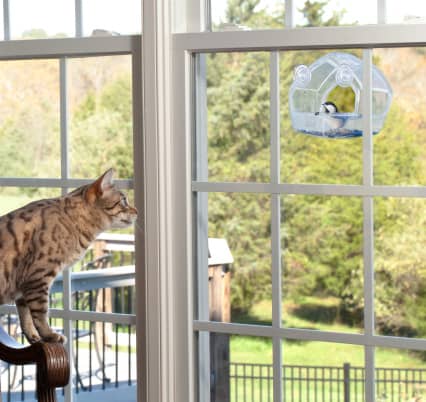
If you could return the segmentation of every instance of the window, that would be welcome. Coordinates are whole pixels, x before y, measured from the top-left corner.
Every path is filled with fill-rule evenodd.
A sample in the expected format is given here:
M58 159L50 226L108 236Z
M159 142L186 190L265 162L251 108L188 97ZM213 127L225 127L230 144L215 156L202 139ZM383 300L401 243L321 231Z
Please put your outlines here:
M2 160L0 171L0 197L2 214L40 198L59 196L94 179L110 167L114 167L118 176L115 184L127 192L143 215L142 190L136 182L141 170L134 167L141 165L142 152L141 83L141 35L118 35L114 32L140 32L140 2L126 2L132 13L132 23L124 28L101 20L113 13L116 18L124 9L123 4L110 1L104 14L97 12L96 17L86 1L65 2L58 8L56 2L40 1L35 8L32 2L12 0L4 2L4 41L0 42L0 74L2 78L0 137ZM65 401L84 399L85 392L103 391L136 401L137 370L136 347L136 301L140 296L135 290L136 265L143 268L144 261L135 249L135 235L132 229L125 232L104 233L94 243L82 262L64 271L52 285L50 305L51 326L67 335L72 376L69 385L62 391ZM2 391L14 400L32 399L34 394L34 371L32 367L21 369L1 366ZM15 336L22 340L14 306L1 306L2 324ZM52 13L58 13L58 25L52 24ZM83 14L86 25L81 31ZM92 37L80 37L88 32ZM27 12L34 7L34 13Z
M58 38L69 37L95 36L137 34L141 33L141 2L137 0L128 0L120 2L113 0L102 1L84 0L40 0L36 2L25 0L5 0L2 11L3 33L3 39L15 39Z
M416 338L407 328L401 333L385 327L392 313L383 311L385 307L394 308L399 299L408 308L407 292L413 291L424 265L413 261L422 254L412 250L409 239L421 239L426 191L418 162L423 160L420 142L410 143L412 126L408 122L410 110L389 112L387 123L379 134L373 135L374 104L372 74L375 64L385 71L395 92L393 107L402 101L392 74L401 67L386 65L406 51L403 47L423 45L418 34L425 27L406 25L398 28L378 26L287 30L285 36L279 31L175 34L175 88L176 140L173 151L179 167L174 195L183 214L176 219L178 240L176 289L185 289L178 307L184 309L182 331L191 340L178 351L178 357L195 353L194 378L188 381L188 390L195 389L194 400L246 400L258 400L280 401L297 397L304 400L320 391L312 384L322 382L325 398L343 399L345 391L359 400L371 400L420 394L421 377L403 389L396 386L398 371L407 385L412 372L404 368L395 356L413 356L406 351L422 351L425 347L424 335ZM325 139L294 132L288 114L288 92L294 68L333 51L355 54L362 62L362 137L343 140ZM209 272L210 245L209 238L226 238L233 257L228 302L233 312L228 320L212 318L212 276ZM405 272L414 280L403 289L395 282L408 280L398 265L406 260L411 268ZM395 258L394 280L386 261L387 257ZM421 359L407 363L422 371L425 367ZM413 311L401 310L405 324L413 315ZM399 118L400 128L393 133L392 121ZM336 321L338 313L350 315ZM341 251L347 257L335 260ZM187 316L189 321L187 333L184 328ZM410 225L410 216L418 223ZM187 291L191 283L195 293Z
M277 29L281 29L287 26L304 27L358 25L374 24L378 22L377 14L385 16L385 10L373 2L365 0L354 3L337 0L312 1L308 4L303 0L284 0L257 2L249 2L243 3L230 0L220 1L209 1L206 6L210 11L211 26L213 31L242 30ZM389 22L400 22L394 18L402 17L398 5L390 0L388 7ZM413 3L410 7L410 12L415 14L418 9Z

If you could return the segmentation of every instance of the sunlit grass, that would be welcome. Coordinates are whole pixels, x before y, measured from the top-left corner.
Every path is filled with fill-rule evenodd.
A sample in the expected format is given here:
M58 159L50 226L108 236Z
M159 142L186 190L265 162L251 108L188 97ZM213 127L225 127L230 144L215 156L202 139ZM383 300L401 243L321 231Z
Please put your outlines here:
M362 346L345 344L283 340L283 360L284 364L340 366L347 362L354 366L364 366L364 351ZM266 364L272 364L272 340L268 338L239 336L231 336L230 346L231 362ZM376 367L405 368L426 368L426 362L419 353L407 350L376 348ZM312 328L327 331L347 333L362 332L362 328L352 327L338 322L330 323L319 323L298 317L292 313L291 302L282 306L285 326L291 328ZM265 300L254 305L249 313L250 321L257 321L263 324L270 322L271 301ZM330 306L336 301L330 298L323 301ZM304 301L311 303L318 303L318 299L311 298ZM238 317L238 322L243 322L242 317Z

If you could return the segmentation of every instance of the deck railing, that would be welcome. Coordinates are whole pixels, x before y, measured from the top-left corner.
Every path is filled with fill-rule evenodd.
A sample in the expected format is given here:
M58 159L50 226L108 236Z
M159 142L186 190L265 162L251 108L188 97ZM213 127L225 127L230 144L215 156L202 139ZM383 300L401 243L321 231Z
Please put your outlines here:
M71 275L72 309L86 313L81 318L73 322L73 376L72 380L76 393L88 392L101 389L116 389L136 385L136 344L134 324L118 324L108 318L108 313L135 314L135 285L134 240L132 235L105 234L98 238L81 263L75 266ZM32 366L20 367L0 363L1 381L4 401L15 401L34 400L35 370ZM63 278L60 274L55 280L51 288L50 297L51 326L58 331L63 330ZM21 342L25 341L20 329L14 306L1 306L2 322L4 328ZM98 320L102 315L102 321Z
M74 320L73 343L73 355L74 375L72 379L77 394L102 389L122 389L136 384L136 344L134 324L118 324L105 318L108 313L134 314L135 300L135 276L133 235L113 235L101 236L71 276L71 288L73 295L73 310L90 312L89 319ZM341 366L317 366L283 365L283 393L285 402L360 402L364 400L364 368L345 363ZM229 400L222 402L273 402L273 365L230 362L229 367ZM426 402L426 369L376 368L376 402ZM35 372L33 367L17 367L0 363L0 370L4 401L34 400ZM60 275L55 281L51 290L51 325L60 331L63 326L62 307L63 280ZM20 332L14 306L0 306L3 327L23 343L23 336ZM212 372L212 388L216 377ZM103 321L96 321L101 313Z

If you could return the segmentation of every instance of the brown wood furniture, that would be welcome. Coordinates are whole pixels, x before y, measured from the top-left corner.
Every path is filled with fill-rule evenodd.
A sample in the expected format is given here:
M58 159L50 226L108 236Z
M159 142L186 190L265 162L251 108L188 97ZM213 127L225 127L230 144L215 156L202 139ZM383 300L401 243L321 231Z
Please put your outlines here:
M58 343L51 343L39 342L25 346L17 342L7 334L0 324L0 359L8 363L19 365L36 364L36 376L37 398L39 402L56 402L56 388L66 386L69 381L70 372L68 356L66 351L63 345ZM2 401L0 393L0 402Z

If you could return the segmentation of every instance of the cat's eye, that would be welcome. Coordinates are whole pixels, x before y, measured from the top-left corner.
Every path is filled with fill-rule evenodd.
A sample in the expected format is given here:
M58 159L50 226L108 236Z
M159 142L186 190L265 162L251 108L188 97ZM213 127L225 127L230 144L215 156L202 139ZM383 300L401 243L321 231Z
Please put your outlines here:
M128 207L129 205L126 197L123 196L120 201L121 206L124 207Z

